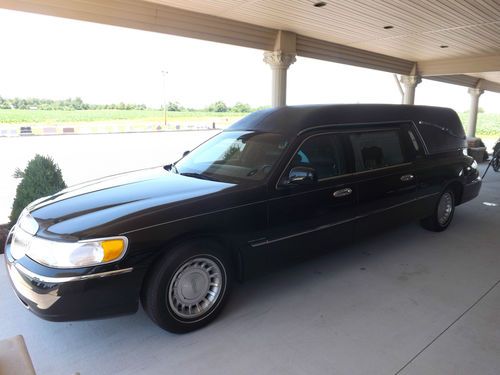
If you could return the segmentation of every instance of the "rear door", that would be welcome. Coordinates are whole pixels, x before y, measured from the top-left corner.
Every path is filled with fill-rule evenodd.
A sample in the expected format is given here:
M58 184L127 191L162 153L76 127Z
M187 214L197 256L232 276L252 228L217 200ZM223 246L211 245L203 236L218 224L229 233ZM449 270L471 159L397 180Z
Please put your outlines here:
M361 235L375 233L417 216L416 192L417 184L414 161L416 154L410 152L403 130L405 124L393 124L374 128L355 130L348 136L351 149L355 172L353 178L357 194L357 218L355 226L355 235Z

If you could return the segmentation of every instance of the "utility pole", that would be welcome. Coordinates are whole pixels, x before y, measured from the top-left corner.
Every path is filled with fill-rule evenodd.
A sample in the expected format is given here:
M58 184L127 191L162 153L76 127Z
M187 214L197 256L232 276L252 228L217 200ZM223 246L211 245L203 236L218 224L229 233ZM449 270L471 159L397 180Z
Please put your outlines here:
M168 71L164 70L161 71L161 72L163 76L163 83L164 99L164 103L163 107L164 111L164 123L165 129L167 126L167 97L166 86L166 82Z

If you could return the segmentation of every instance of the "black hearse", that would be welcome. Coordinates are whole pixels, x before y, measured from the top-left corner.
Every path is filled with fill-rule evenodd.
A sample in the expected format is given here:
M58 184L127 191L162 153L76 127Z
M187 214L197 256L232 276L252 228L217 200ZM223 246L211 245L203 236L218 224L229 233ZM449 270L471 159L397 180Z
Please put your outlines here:
M465 135L457 114L449 108L393 105L323 105L288 107L260 111L247 116L186 155L174 164L110 177L66 189L52 196L35 201L27 207L10 234L5 249L8 271L18 297L27 308L42 318L57 321L95 318L137 311L139 299L149 316L161 327L172 332L185 332L204 326L218 314L227 299L233 278L243 279L263 264L281 263L285 258L320 248L332 249L342 243L410 219L419 219L427 230L441 231L449 227L456 206L478 196L481 182L474 159L464 155Z

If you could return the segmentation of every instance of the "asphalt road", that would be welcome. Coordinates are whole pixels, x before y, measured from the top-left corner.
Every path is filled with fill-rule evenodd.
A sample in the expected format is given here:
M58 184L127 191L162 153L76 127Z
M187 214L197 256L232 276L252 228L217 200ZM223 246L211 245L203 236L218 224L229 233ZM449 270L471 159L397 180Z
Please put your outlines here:
M206 131L191 131L111 134L8 137L0 137L0 224L7 222L19 180L13 178L13 174L16 168L24 169L30 159L39 154L51 156L60 167L65 181L68 186L93 179L123 172L160 165L164 165L174 161L181 156L184 151L191 149L205 140L215 135L218 131L208 130Z

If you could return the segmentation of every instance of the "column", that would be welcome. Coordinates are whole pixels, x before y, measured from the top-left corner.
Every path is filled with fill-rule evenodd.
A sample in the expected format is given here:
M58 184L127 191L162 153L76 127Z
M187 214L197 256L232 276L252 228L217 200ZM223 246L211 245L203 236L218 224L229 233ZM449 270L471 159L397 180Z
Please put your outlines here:
M402 75L400 81L403 84L404 88L403 104L407 104L412 105L414 104L415 96L415 91L416 87L421 81L421 77L416 75L412 75L406 76L407 75Z
M286 105L286 94L287 72L290 65L296 61L296 53L286 53L279 50L277 51L269 51L264 53L264 62L270 65L272 72L272 107L277 107Z
M467 132L467 137L475 137L477 121L478 108L479 100L480 95L483 94L484 90L477 88L469 88L468 91L471 97L469 117L469 122Z

